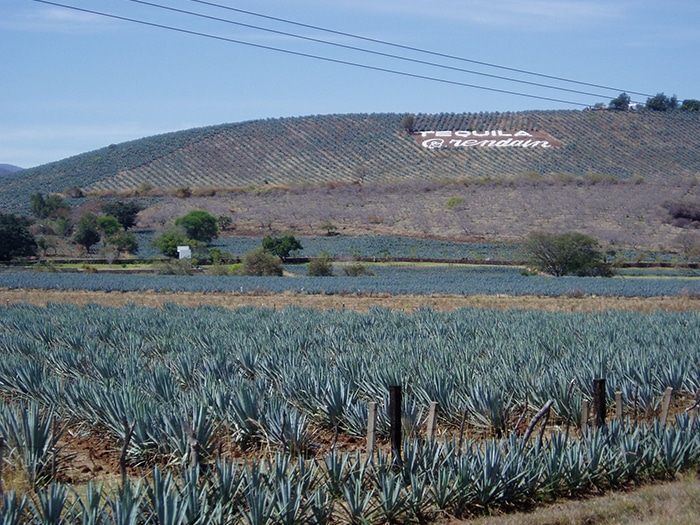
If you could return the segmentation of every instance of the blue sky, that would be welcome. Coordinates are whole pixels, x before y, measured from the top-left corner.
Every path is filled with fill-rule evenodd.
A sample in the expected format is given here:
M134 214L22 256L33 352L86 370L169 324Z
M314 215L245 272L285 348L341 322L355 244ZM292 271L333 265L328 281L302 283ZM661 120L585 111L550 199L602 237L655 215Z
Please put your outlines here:
M524 97L335 63L103 17L27 0L1 0L0 13L0 162L30 167L116 143L165 132L255 119L338 113L410 113L508 111L539 109L579 109L583 106ZM593 93L588 95L559 91L359 52L215 20L199 18L125 0L55 0L65 4L245 42L457 82L560 99L586 105L609 101L623 90L700 99L700 69L697 65L700 48L700 3L695 0L580 0L440 0L351 0L210 0L225 6L435 52L614 88L583 86L390 47L209 6L190 0L155 0L151 2L242 23L460 68ZM645 95L632 95L633 100L646 101Z

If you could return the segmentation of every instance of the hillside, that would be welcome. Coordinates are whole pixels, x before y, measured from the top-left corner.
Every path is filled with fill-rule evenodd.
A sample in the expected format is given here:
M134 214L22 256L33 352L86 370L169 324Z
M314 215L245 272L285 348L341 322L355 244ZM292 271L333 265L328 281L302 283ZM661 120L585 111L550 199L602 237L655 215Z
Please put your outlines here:
M23 169L23 168L14 165L8 164L0 164L0 176L5 175L19 171Z
M400 114L335 115L263 120L214 126L171 133L122 143L3 177L0 207L6 211L25 211L30 192L60 192L75 185L86 191L129 190L146 183L156 188L239 187L274 185L304 186L332 182L389 182L513 175L527 173L581 175L600 174L618 178L642 177L649 181L660 178L693 176L700 173L700 115L688 112L532 111L520 113L500 113L416 115L414 131L458 132L440 148L424 147L424 139L437 138L433 135L411 135L402 127ZM546 138L552 147L528 147L525 137ZM523 134L507 143L500 142L518 132Z

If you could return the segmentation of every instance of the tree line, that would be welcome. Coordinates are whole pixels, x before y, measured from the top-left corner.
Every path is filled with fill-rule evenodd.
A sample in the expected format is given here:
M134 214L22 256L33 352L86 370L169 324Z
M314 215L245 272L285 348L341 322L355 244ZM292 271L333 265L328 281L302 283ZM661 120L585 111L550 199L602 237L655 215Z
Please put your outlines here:
M645 106L646 109L654 111L668 111L672 110L689 111L700 111L700 100L694 99L685 99L680 103L676 95L668 96L661 92L647 99ZM631 97L627 93L623 92L617 97L611 100L608 106L609 109L626 111L632 107Z

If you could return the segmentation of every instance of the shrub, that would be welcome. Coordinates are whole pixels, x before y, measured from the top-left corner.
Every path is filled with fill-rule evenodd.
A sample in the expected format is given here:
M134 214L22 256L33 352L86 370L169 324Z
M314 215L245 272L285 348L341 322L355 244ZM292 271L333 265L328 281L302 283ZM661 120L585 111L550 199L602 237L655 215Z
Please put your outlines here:
M242 260L242 265L240 271L241 275L254 276L283 276L283 266L280 258L270 253L261 247L244 254Z
M184 259L177 259L164 262L156 265L156 272L160 275L193 275L196 271L190 260Z
M205 269L204 273L207 275L218 276L226 276L230 275L231 271L231 267L228 265L219 263L215 263Z
M453 209L463 203L465 199L462 197L454 196L447 199L446 204L449 209Z
M345 267L344 267L343 271L346 276L354 277L365 276L372 276L375 274L370 270L363 264L358 262Z
M604 255L599 249L599 242L592 237L576 232L569 232L561 234L534 233L529 236L524 245L529 261L530 266L540 271L556 276L570 275L587 276L612 276L611 266L606 262Z
M668 210L672 225L679 227L688 227L694 222L700 221L700 200L696 199L684 199L676 201L669 201L664 203L664 207Z
M307 265L307 275L312 276L333 276L332 262L328 254L323 254L318 257L311 260Z

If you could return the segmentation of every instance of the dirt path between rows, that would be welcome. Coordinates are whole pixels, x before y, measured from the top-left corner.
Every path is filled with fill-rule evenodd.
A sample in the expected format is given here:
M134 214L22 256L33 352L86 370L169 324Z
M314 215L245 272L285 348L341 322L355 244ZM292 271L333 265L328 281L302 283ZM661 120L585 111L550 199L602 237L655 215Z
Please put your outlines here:
M70 303L82 305L91 303L116 307L132 304L158 308L167 302L187 306L210 305L232 308L247 306L278 308L293 306L321 309L346 309L358 311L366 311L373 306L412 312L419 308L428 307L441 311L446 311L466 307L497 309L538 309L547 311L594 312L609 310L629 310L643 312L700 310L700 299L683 297L630 298L586 296L577 298L561 297L486 295L460 296L454 295L391 295L387 294L347 295L313 295L288 292L280 294L264 294L139 292L65 291L28 289L0 289L0 304L9 305L19 303L42 305L49 303Z

